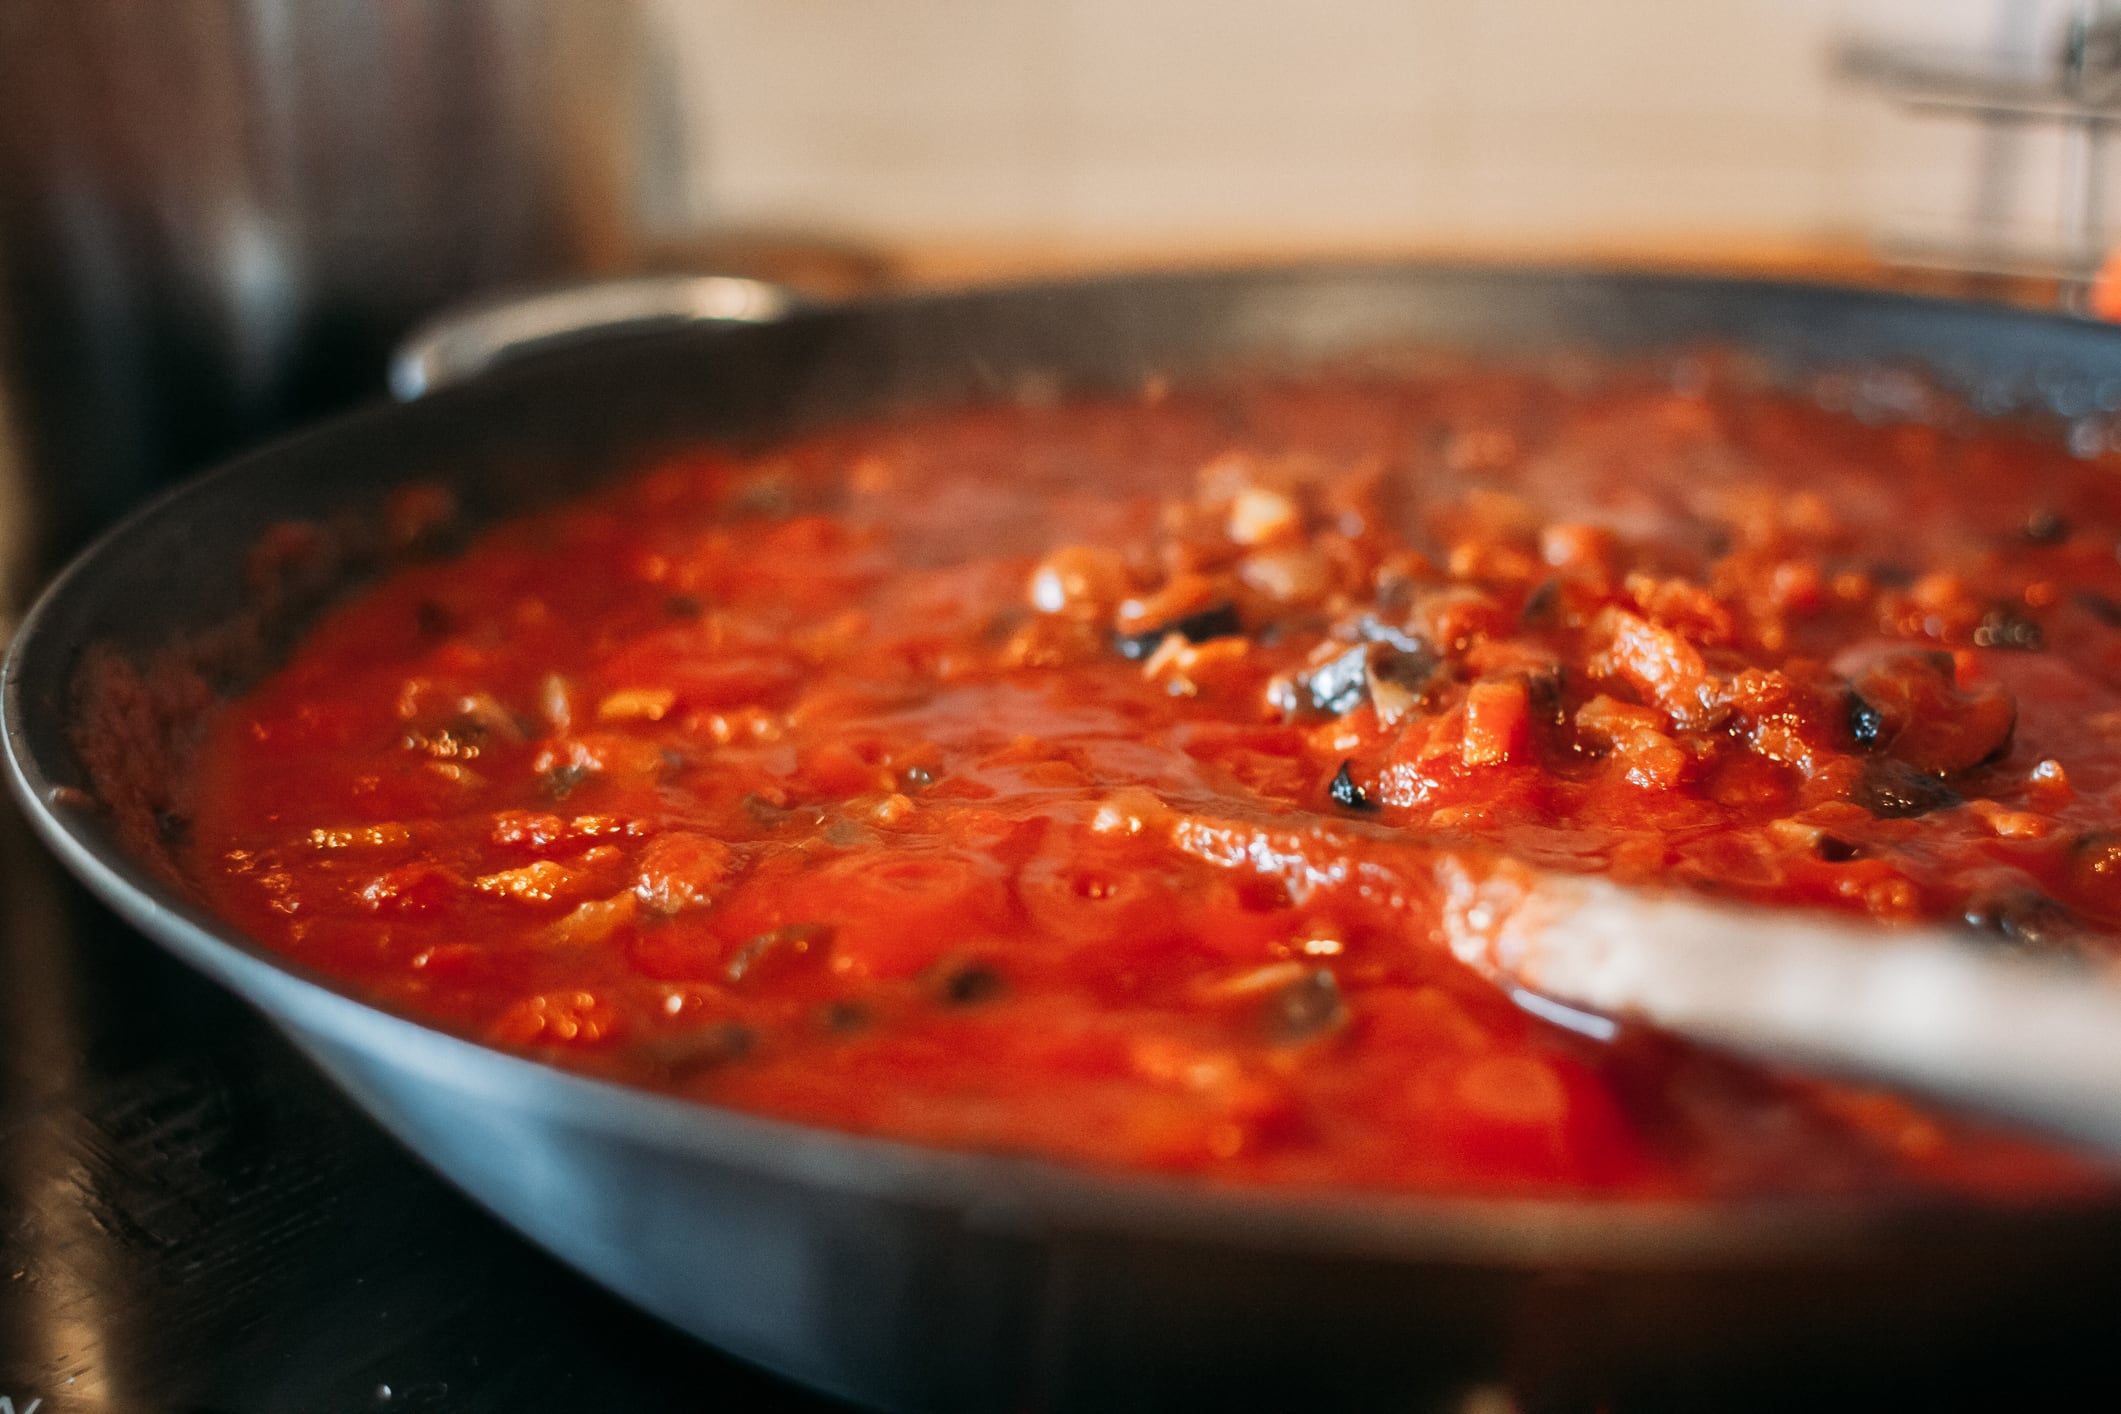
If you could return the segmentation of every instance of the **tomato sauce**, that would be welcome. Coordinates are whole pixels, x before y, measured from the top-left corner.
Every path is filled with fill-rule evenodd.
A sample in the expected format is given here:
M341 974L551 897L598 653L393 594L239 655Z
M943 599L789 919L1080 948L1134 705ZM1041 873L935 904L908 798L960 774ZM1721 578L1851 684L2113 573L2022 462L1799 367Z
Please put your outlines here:
M1777 391L1733 361L1698 355L1631 369L1381 366L1048 404L905 413L747 453L702 448L574 504L489 531L453 557L405 567L327 615L283 668L220 714L201 753L186 864L214 906L262 941L393 1009L565 1066L748 1110L911 1140L1253 1184L1449 1193L1694 1198L1913 1190L2055 1193L2105 1181L2063 1155L1955 1123L1888 1095L1756 1070L1635 1029L1598 1040L1530 1014L1451 958L1438 926L1438 862L1468 854L1900 922L1951 919L1989 945L2110 964L2121 913L2121 509L2112 455L1967 414L1915 385L1883 412L1860 380Z

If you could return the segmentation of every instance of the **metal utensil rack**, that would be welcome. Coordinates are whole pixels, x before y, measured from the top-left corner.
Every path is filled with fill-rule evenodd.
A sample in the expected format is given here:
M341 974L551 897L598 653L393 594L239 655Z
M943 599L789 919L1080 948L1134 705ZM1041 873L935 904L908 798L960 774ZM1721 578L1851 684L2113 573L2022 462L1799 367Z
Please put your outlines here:
M1968 119L1983 128L1981 166L1964 239L1934 239L1888 234L1877 241L1881 256L1896 264L1980 276L2056 280L2064 304L2084 308L2108 247L2104 161L2110 132L2121 120L2121 14L2102 0L2075 0L2056 60L2045 68L2006 65L1993 56L1915 44L1852 40L1838 47L1834 70L1843 80L1878 93L1910 112ZM2014 129L2037 125L2059 127L2064 137L2056 240L2043 248L2012 241L2007 234L2009 140Z

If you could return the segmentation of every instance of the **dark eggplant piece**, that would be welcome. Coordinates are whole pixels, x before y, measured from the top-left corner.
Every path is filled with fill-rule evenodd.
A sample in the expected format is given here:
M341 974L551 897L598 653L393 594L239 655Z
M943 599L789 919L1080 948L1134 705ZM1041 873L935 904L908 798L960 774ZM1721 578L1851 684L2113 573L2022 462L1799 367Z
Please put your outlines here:
M1243 627L1234 606L1226 601L1153 628L1133 633L1115 633L1113 643L1120 656L1130 660L1141 660L1152 654L1168 635L1176 632L1190 643L1200 643L1220 638L1239 636Z

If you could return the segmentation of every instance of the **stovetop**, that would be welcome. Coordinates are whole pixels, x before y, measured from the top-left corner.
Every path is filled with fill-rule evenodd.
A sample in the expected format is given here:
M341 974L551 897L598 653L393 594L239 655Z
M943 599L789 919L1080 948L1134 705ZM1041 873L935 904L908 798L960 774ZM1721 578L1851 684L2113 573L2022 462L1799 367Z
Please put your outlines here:
M607 1295L517 1238L397 1148L250 1011L118 923L59 872L10 803L0 803L0 1414L408 1414L552 1411L819 1410L838 1407L717 1354Z

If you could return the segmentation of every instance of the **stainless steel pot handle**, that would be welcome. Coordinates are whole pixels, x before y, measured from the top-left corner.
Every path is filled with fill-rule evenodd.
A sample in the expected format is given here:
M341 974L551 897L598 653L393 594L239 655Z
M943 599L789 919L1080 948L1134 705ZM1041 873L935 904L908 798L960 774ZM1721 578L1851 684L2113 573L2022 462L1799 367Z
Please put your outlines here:
M633 333L699 322L759 323L774 320L814 303L791 289L755 279L709 275L652 275L592 281L457 306L415 327L395 349L388 371L390 391L401 401L411 401L527 355L550 351L616 333Z

